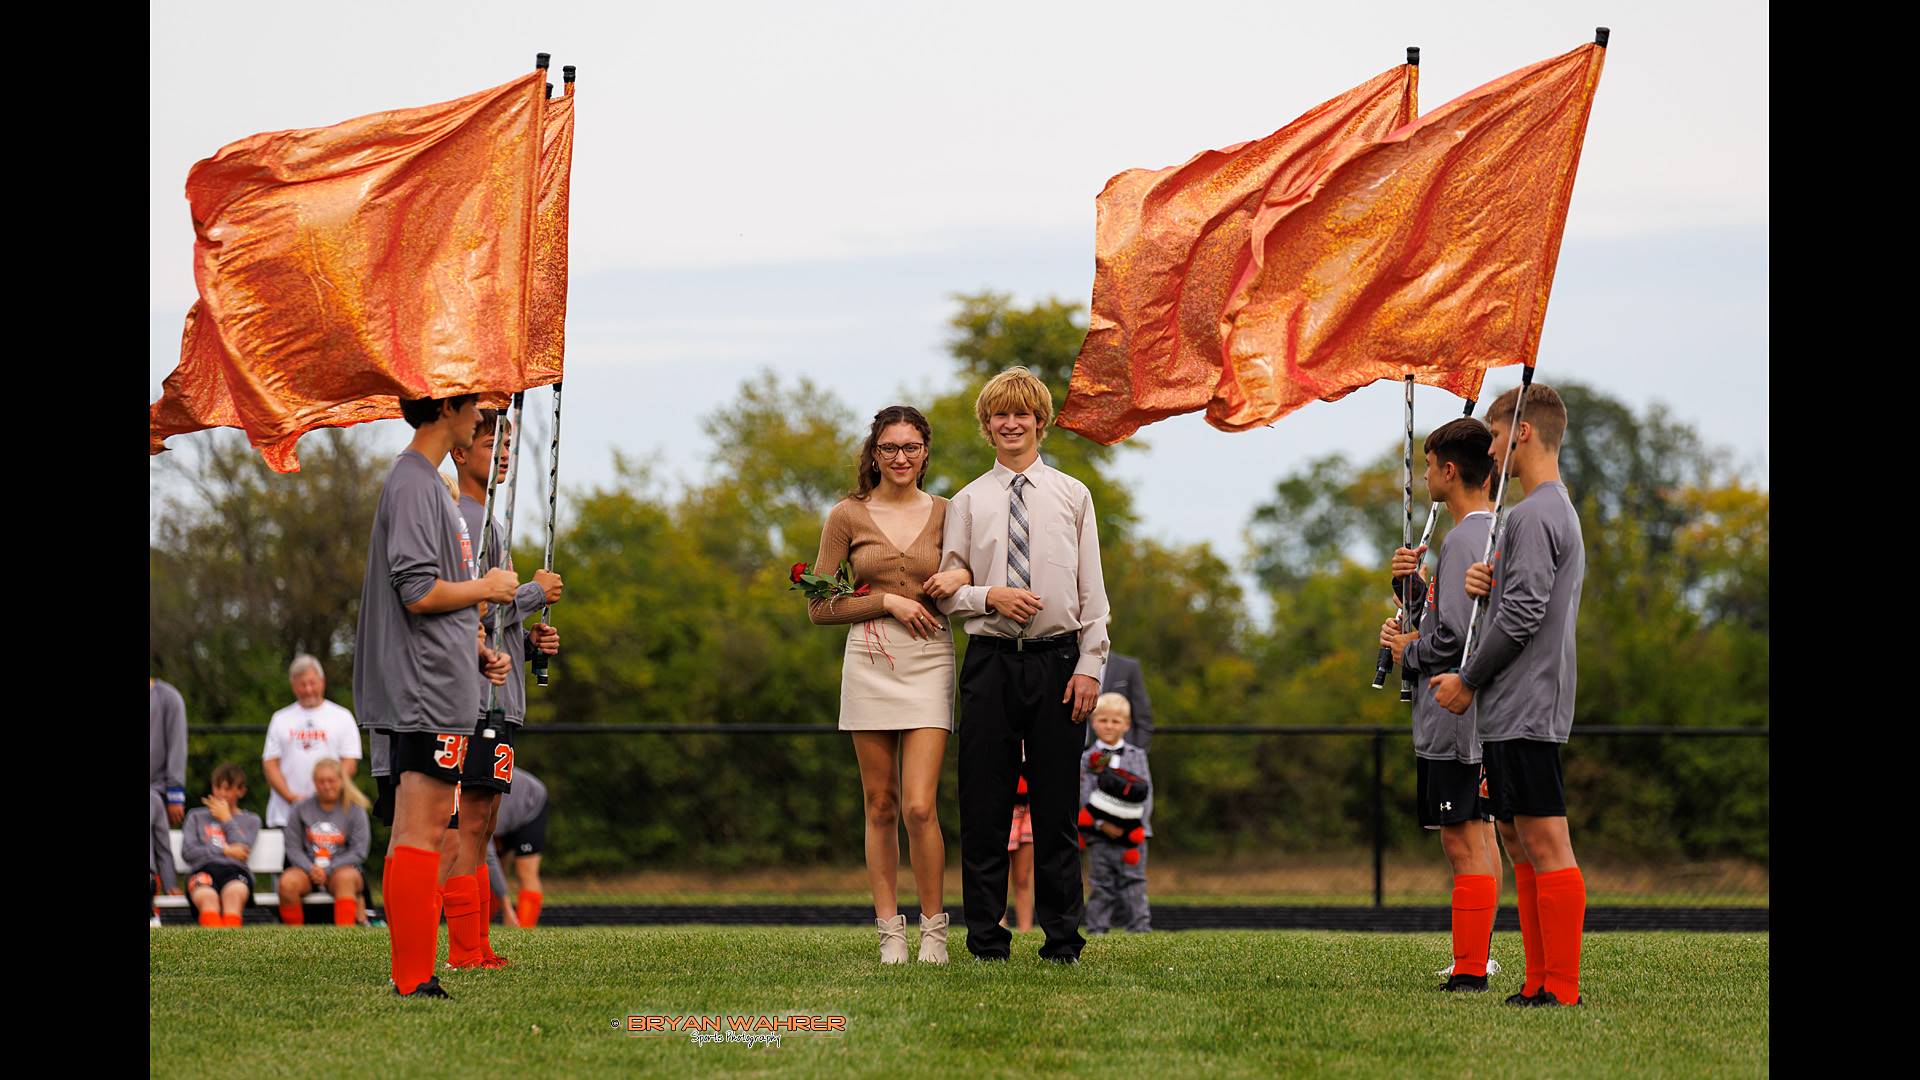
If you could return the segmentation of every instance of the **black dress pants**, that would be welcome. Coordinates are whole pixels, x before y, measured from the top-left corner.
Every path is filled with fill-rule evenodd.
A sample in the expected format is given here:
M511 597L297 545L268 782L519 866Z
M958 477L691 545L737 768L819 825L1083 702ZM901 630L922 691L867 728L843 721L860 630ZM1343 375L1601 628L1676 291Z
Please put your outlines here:
M1024 740L1035 858L1035 921L1046 937L1040 956L1059 960L1076 959L1085 942L1079 931L1084 905L1076 824L1083 723L1073 722L1071 703L1062 702L1079 656L1076 644L1018 651L999 649L977 637L970 640L959 681L960 710L958 766L963 897L967 949L977 957L995 959L1009 956L1011 933L1000 925L1006 909L1009 867L1007 844Z

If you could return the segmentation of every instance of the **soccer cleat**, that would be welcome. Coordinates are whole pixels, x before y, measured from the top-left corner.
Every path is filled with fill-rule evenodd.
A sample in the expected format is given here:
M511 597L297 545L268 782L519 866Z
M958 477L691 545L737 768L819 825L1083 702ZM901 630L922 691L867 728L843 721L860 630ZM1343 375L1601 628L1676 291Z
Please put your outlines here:
M1552 1006L1557 1007L1563 1005L1552 992L1542 989L1537 996L1523 1003L1529 1006L1534 1007ZM1568 1007L1575 1007L1581 1005L1583 999L1577 999L1564 1005Z
M1489 956L1486 971L1488 976L1499 975L1503 969L1496 959ZM1453 975L1454 965L1451 964L1435 973L1438 977L1447 978Z
M1446 982L1437 989L1443 992L1458 992L1483 993L1489 990L1487 977L1463 974L1449 976Z
M509 966L510 962L507 958L494 954L489 954L477 965L483 969L496 970Z
M1532 996L1517 992L1504 999L1504 1004L1513 1006L1530 1007L1544 1003L1538 999L1547 992L1543 989Z
M436 976L430 978L410 992L402 994L396 984L393 988L396 995L407 998L431 998L450 999L451 997L440 985Z

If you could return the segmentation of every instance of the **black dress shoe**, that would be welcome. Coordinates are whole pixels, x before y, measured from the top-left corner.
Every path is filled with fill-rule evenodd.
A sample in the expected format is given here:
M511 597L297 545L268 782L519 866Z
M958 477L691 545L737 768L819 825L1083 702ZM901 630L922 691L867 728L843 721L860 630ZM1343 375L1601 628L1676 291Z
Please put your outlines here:
M399 991L397 985L393 986L394 992L397 996L409 998L431 998L450 999L451 997L440 985L436 975L418 986L412 991L404 994Z
M1467 974L1456 974L1449 977L1445 983L1437 989L1443 992L1459 992L1482 993L1489 991L1487 976L1478 976Z

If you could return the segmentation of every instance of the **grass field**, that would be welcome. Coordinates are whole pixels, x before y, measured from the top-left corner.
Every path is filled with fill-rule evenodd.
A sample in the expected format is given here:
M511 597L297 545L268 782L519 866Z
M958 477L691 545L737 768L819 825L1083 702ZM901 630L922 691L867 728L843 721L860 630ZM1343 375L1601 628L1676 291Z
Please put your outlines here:
M496 948L515 962L507 970L443 974L454 1001L399 1001L386 988L387 938L382 931L262 927L214 931L188 927L150 932L150 1063L153 1076L217 1075L234 1062L253 1074L423 1076L473 1070L559 1074L886 1076L951 1075L1270 1076L1278 1070L1403 1075L1765 1074L1769 1069L1769 935L1607 933L1586 938L1581 1009L1513 1009L1499 1003L1520 984L1517 972L1495 977L1496 994L1455 996L1432 992L1448 949L1446 936L1259 931L1197 931L1092 938L1078 966L1060 967L1037 959L1038 934L1017 935L1011 963L982 965L967 958L956 927L951 966L880 967L870 929L666 927L493 930ZM838 1014L847 1018L843 1036L786 1036L779 1046L695 1045L687 1035L633 1038L612 1023L632 1014ZM1494 952L1519 966L1519 935L1502 933Z

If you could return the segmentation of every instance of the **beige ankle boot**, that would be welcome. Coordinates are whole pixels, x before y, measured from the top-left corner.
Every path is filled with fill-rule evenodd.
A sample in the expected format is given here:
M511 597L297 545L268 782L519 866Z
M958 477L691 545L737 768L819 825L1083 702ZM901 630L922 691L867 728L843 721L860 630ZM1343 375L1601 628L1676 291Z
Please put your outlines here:
M890 919L876 919L875 924L879 934L881 949L881 963L886 964L905 964L908 960L908 952L905 932L906 922L904 914L897 914Z
M932 916L921 915L920 924L918 961L924 963L944 964L948 962L947 935L949 916L945 911Z

